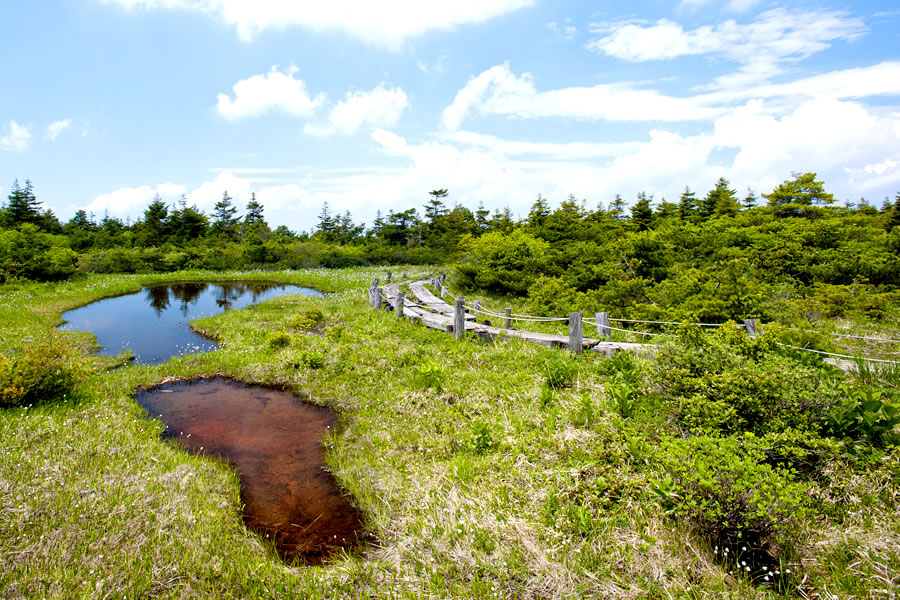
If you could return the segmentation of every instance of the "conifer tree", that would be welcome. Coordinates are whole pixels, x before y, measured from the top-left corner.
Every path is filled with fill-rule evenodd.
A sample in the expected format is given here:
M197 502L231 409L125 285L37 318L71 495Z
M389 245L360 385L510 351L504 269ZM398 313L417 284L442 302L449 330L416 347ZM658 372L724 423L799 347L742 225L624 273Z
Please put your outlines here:
M234 240L237 236L240 219L237 215L237 208L233 206L232 199L226 189L223 193L222 199L214 205L212 230L215 235L226 240Z
M696 216L697 210L695 192L691 191L687 185L679 200L677 214L682 221L687 221L691 220Z
M651 228L653 221L653 212L651 206L651 198L642 190L637 197L637 202L631 208L631 223L636 227L638 231L643 231Z

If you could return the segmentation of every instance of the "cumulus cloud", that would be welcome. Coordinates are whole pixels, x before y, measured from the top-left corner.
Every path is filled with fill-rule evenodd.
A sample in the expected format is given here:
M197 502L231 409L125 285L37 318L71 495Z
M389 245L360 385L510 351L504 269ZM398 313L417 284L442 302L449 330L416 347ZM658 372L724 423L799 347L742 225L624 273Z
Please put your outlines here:
M219 93L216 109L221 116L229 120L236 120L245 118L262 116L268 112L277 110L294 117L303 118L310 118L325 101L324 93L313 98L307 93L305 82L293 76L299 71L296 67L291 67L285 72L281 72L276 65L268 72L240 80L233 86L234 99L223 93Z
M348 92L345 98L332 107L325 122L307 124L304 130L308 135L325 136L336 134L349 135L354 133L364 125L376 128L391 127L395 125L409 105L407 94L399 87L387 89L380 85L369 92Z
M669 96L652 89L641 89L629 83L601 84L590 87L572 87L542 92L537 90L532 76L528 73L518 76L511 71L509 63L492 67L473 78L458 92L454 100L443 112L441 124L444 129L451 130L459 128L463 121L474 114L483 115L497 114L525 118L548 117L563 117L585 120L635 121L682 121L712 118L721 113L720 109L703 105L693 99Z
M288 2L276 0L101 0L130 9L163 10L183 10L203 13L234 26L242 39L249 40L262 32L272 29L281 30L290 27L299 27L318 32L339 31L372 44L394 50L400 49L407 39L424 35L430 31L448 31L463 25L480 23L531 5L535 0L457 0L453 2L423 2L419 0L386 0L380 3L367 0L333 0L329 2Z
M9 134L0 137L0 149L7 151L20 152L26 151L30 146L32 136L30 130L26 127L19 125L15 120L10 120L7 126Z
M134 187L123 187L110 192L99 195L89 204L83 208L89 213L100 215L108 212L110 216L123 219L128 218L135 219L139 217L157 193L165 201L172 205L185 191L184 186L168 183L164 183L152 187L145 185Z
M49 140L53 141L57 138L60 133L71 126L71 119L64 119L62 120L56 121L48 125L47 130L46 136Z
M737 75L719 82L720 87L729 84L733 86L767 79L781 72L783 63L799 61L828 48L835 41L852 41L863 35L866 29L862 19L837 11L790 11L780 7L763 13L750 23L740 24L732 20L713 26L702 26L692 30L685 30L682 25L664 18L652 24L642 21L626 21L591 23L591 32L602 36L588 43L587 48L597 53L632 62L666 60L688 55L709 55L739 63L741 67Z

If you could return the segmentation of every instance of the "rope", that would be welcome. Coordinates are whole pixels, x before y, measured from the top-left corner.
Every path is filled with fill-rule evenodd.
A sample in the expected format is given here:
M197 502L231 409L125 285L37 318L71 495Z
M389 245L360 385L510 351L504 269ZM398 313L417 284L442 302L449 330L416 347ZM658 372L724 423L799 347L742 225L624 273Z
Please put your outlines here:
M775 342L780 346L802 351L841 358L845 358L855 360L862 360L872 362L895 364L900 364L900 362L895 361L858 356L847 355L815 350L814 349L799 347L787 344Z
M834 337L854 339L887 343L900 343L900 340L887 338L880 338L865 336L860 336L848 334L832 333L824 335L830 335ZM797 328L787 328L787 330L816 334L822 333L812 330Z
M622 329L609 326L608 327L611 331L615 331L634 334L639 334L645 336L652 336L673 337L667 334L647 332L630 330Z
M536 317L520 315L509 315L511 320L521 321L542 322L548 322L569 321L568 317L560 317L556 318L552 317ZM478 312L498 318L507 318L506 315L503 315L482 309L476 309L470 305L465 305L466 309L474 312Z
M660 321L638 320L618 319L614 318L607 319L611 322L636 323L643 324L651 324L674 325L684 325L686 324L703 326L708 327L721 327L723 324L697 323L686 323L680 322Z

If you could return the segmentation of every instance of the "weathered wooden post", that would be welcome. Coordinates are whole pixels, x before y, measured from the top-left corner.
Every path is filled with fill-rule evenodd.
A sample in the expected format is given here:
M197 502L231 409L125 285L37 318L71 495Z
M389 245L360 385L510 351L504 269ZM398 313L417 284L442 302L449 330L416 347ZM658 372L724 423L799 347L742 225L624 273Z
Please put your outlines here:
M402 275L402 279L405 280L407 279L407 274L405 271Z
M569 350L574 354L582 354L583 350L582 312L570 312L569 317Z
M598 334L599 338L608 337L611 341L611 331L609 321L609 312L597 312L595 316Z
M391 281L392 275L393 274L389 271L386 276L386 283L390 283Z
M432 286L433 290L437 292L439 290L440 284L439 277L435 275L432 279Z
M442 285L441 284L441 289L440 296L442 299L447 297L448 291L446 287Z
M398 295L395 308L397 315L397 317L402 319L404 315L405 292L400 292Z
M744 319L744 325L747 332L750 337L756 337L760 333L758 330L758 320L754 318Z
M453 323L454 335L456 339L462 339L465 331L465 318L464 299L461 295L455 298L454 311L454 319Z
M382 291L382 287L376 287L374 290L374 298L373 303L375 308L380 310L382 307L383 298Z
M505 329L511 329L512 327L511 311L511 307L506 307L504 313L505 311Z
M473 311L475 318L476 323L479 319L479 315L481 310L481 301L479 300L475 300L473 304Z

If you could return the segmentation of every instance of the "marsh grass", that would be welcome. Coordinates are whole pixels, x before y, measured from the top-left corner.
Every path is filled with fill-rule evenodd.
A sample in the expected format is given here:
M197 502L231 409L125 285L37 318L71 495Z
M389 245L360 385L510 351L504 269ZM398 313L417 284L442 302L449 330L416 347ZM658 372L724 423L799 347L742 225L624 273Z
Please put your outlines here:
M192 323L193 328L222 342L215 353L179 356L160 366L131 365L110 371L98 363L72 400L0 411L0 586L9 597L242 597L377 598L766 597L780 590L755 586L717 562L713 545L687 523L670 517L653 494L649 480L664 475L652 457L669 417L638 377L641 359L606 362L598 356L559 357L565 375L548 387L547 350L515 340L484 344L414 325L367 307L365 289L382 271L355 270L88 277L79 282L0 287L0 351L15 350L44 337L59 321L60 312L104 296L135 291L143 284L192 279L265 279L305 285L333 293L324 297L287 296ZM339 427L326 437L328 468L361 511L372 540L358 555L340 555L321 567L286 566L266 541L242 527L237 476L227 465L205 456L192 456L160 438L162 424L144 414L132 398L133 389L169 378L221 375L290 389L341 413ZM802 592L873 595L897 578L898 509L896 472L885 461L898 458L896 449L867 462L865 451L852 463L827 465L828 484L816 483L820 501L832 507L832 517L808 523L798 554L805 576ZM292 318L312 309L322 310L324 326L314 331L291 328ZM628 410L607 390L610 382L630 386ZM90 337L68 332L62 336L85 357ZM273 348L271 340L284 331L291 343Z

